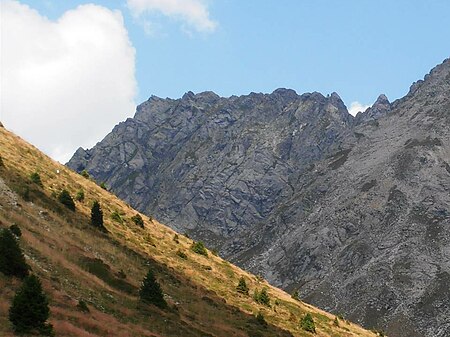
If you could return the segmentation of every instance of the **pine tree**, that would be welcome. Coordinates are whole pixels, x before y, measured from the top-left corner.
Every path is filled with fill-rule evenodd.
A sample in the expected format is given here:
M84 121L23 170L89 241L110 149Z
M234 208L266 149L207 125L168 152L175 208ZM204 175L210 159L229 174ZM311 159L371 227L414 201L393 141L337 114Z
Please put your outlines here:
M94 201L91 210L91 224L95 227L102 229L104 229L103 220L103 212L100 205L98 201Z
M0 233L0 271L6 275L12 276L16 276L20 278L23 278L27 276L29 272L29 267L26 262L24 256L20 247L18 244L17 240L9 229L3 229Z
M66 189L62 190L58 196L58 200L69 209L73 211L75 211L75 204L70 194Z
M239 280L239 282L236 288L238 292L243 294L248 295L249 289L243 276Z
M39 173L35 172L33 172L30 176L30 180L34 183L41 187L43 187L43 184L40 177Z
M300 324L301 328L306 331L313 333L317 332L316 331L315 328L315 324L312 315L309 313L308 313L301 319Z
M15 332L20 334L27 333L37 330L42 334L51 335L53 334L52 326L46 322L49 316L50 311L48 305L48 301L44 293L43 294L41 283L38 277L34 275L30 275L24 279L22 286L18 290L13 300L12 305L9 310L9 319L13 325Z
M156 280L153 273L150 269L147 274L142 283L142 285L139 293L141 301L148 304L152 304L161 308L166 308L167 304L163 296L163 293L159 284Z
M259 294L259 303L268 306L270 306L270 298L267 292L267 289L265 288L263 288Z

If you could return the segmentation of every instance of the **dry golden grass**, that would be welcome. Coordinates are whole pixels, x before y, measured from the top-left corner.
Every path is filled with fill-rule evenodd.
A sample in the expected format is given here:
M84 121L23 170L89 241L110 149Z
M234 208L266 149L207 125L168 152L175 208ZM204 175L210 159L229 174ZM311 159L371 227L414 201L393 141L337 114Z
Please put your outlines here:
M11 205L11 196L0 195L0 225L16 223L22 228L26 255L35 272L43 279L44 286L51 298L53 325L60 336L156 336L160 335L181 336L199 335L203 332L216 336L247 336L248 318L261 311L271 326L264 336L276 336L283 333L275 327L290 331L295 336L312 336L299 328L299 320L307 311L312 314L316 322L317 336L376 336L357 325L341 321L341 327L332 326L335 316L291 298L289 294L246 272L209 252L208 257L196 254L189 249L193 241L181 234L177 244L173 239L176 232L143 214L145 228L138 227L129 219L138 212L90 180L81 176L49 158L32 146L3 128L0 128L0 153L6 168L0 170L6 182L20 192L20 187L32 172L39 172L44 188L31 203L19 199L20 206ZM86 270L80 262L81 258L99 259L111 267L111 275L122 269L127 276L125 281L136 290L149 265L156 270L163 287L173 312L165 313L153 308L145 314L136 309L136 293L126 293ZM74 196L81 188L85 194L85 201L76 203L76 212L72 213L56 202L53 194L59 193L64 187ZM102 206L107 234L100 233L89 225L90 207L94 200L98 200ZM17 280L11 283L5 278L0 278L1 299L0 318L7 310L4 299L10 299L18 284ZM254 289L268 288L272 304L271 308L257 304L251 297ZM244 277L250 289L250 296L241 295L234 290L240 277ZM75 307L78 299L85 299L92 309L89 315L76 311ZM121 223L111 220L111 213L117 210L125 221ZM187 260L176 255L179 249L187 255ZM10 329L0 329L0 334L8 334ZM5 319L0 319L0 325L7 325Z

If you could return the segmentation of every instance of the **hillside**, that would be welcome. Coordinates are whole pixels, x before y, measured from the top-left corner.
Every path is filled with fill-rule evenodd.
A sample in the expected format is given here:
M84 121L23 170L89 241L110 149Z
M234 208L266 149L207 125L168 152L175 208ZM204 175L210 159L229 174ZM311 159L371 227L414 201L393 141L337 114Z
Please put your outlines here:
M299 320L309 311L316 322L317 336L375 336L374 334L344 320L339 319L339 327L333 324L335 316L293 299L285 292L271 286L265 281L238 268L209 251L207 258L190 250L192 240L180 234L177 240L175 231L144 215L144 229L136 225L129 219L137 213L131 207L90 180L53 161L39 151L4 128L0 127L0 154L4 166L0 167L0 226L4 229L15 223L22 229L20 245L33 272L41 278L44 289L49 298L51 311L50 322L54 325L57 336L302 336L312 336L299 328ZM163 289L169 308L162 310L152 306L138 307L137 293L141 281L149 268L153 270ZM7 313L12 296L21 283L18 279L7 277L0 273L0 336L11 336L12 332ZM103 209L107 232L101 232L89 225L90 207L93 201L98 199ZM81 189L85 194L85 200L76 203L75 213L58 202L56 196L62 189L67 189L73 196ZM271 307L258 304L252 299L253 290L267 287L271 300ZM244 277L250 288L250 296L240 295L235 289L240 277ZM79 299L85 301L90 309L89 314L76 310ZM268 324L265 328L254 319L257 312L262 312ZM30 176L34 171L40 175L43 187L31 181ZM180 258L178 251L184 252L187 258Z
M337 93L326 96L319 93L296 94L293 90L279 89L270 94L252 94L222 98L210 92L195 94L189 92L179 99L164 99L153 96L138 107L135 116L117 125L104 139L91 149L79 149L67 165L78 171L85 169L99 182L105 181L112 191L138 209L195 238L200 239L243 268L266 278L270 283L289 291L296 289L313 304L335 313L342 312L366 327L382 327L392 336L418 336L443 337L450 334L449 252L450 248L450 58L412 86L406 96L391 103L383 94L367 111L352 117Z

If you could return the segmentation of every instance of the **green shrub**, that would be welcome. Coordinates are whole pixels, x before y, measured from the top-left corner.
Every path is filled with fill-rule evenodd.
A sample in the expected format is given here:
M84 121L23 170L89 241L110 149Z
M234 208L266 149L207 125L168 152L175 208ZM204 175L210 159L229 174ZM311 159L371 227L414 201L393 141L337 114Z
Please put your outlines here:
M267 323L262 313L261 312L258 312L257 316L256 314L256 322L263 327L267 327Z
M140 214L137 214L133 216L132 215L131 219L135 224L143 228L144 228L144 221Z
M61 203L69 209L69 210L74 211L75 211L75 204L70 194L67 190L64 189L59 193L58 198L59 202Z
M256 289L253 296L254 300L258 303L263 305L270 306L270 298L267 292L267 288L263 288L260 292Z
M249 289L243 276L239 280L238 284L236 288L237 292L247 295L248 295Z
M34 183L41 187L43 187L43 186L39 173L35 172L34 171L31 175L30 173L30 180Z
M10 226L9 229L16 237L21 237L22 233L20 227L16 224L14 224Z
M100 205L98 201L94 201L91 210L91 225L100 229L104 229L103 218L103 212Z
M301 319L300 323L300 327L304 330L309 332L314 333L316 332L315 325L312 315L309 313L308 313Z
M20 247L17 240L9 229L3 229L0 233L0 272L6 275L11 276L15 276L21 278L25 278L28 274L30 269L27 263Z
M81 300L79 300L77 306L76 306L78 310L85 313L89 313L90 311L90 310L85 301Z
M85 170L84 170L80 172L81 176L82 176L87 179L91 178L90 177L89 173Z
M160 308L166 308L167 304L164 298L163 293L159 284L156 280L153 273L150 269L147 274L142 283L141 288L139 292L139 296L141 301L147 304L152 304Z
M78 190L76 195L75 198L76 201L80 202L84 201L85 197L85 195L84 191L80 189L81 190Z
M196 253L201 255L208 256L207 250L206 249L203 243L203 242L200 241L196 242L194 241L191 246L191 250Z
M117 211L113 211L111 214L111 218L112 220L121 224L123 224L123 219L119 212Z
M53 327L48 323L46 323L50 312L46 295L43 293L41 283L38 277L34 275L30 275L24 279L23 283L16 293L9 311L9 319L13 325L15 333L22 334L38 331L41 334L53 336Z
M177 250L176 255L183 259L187 260L188 257L187 256L183 251L179 250Z
M102 259L85 257L80 260L81 267L90 273L96 276L112 287L124 292L128 294L135 294L136 288L132 285L124 280L123 278L119 277L113 273L110 266L102 261Z
M292 293L291 297L296 300L300 300L299 293L299 292L300 291L296 290Z
M105 182L101 182L99 186L100 186L102 189L107 190L106 183Z

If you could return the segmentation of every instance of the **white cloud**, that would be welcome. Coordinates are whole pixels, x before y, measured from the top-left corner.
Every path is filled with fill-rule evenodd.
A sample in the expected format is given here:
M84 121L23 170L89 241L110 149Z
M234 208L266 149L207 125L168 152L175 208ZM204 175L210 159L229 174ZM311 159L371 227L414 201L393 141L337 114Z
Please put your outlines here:
M8 0L1 2L1 102L0 119L7 127L35 145L55 159L64 163L79 146L91 147L108 133L114 125L133 113L135 106L134 99L137 88L135 77L135 51L130 41L120 12L94 5L84 5L66 12L56 21L51 21L26 5Z
M140 17L146 13L159 12L166 16L180 20L199 32L205 32L209 33L214 31L217 27L217 23L211 19L206 4L201 0L127 0L128 7L135 16ZM185 26L183 31L189 31ZM143 22L149 22L147 20Z
M351 103L349 108L348 110L351 115L356 116L357 113L360 112L364 112L368 107L369 109L370 105L364 105L357 101L355 101Z

